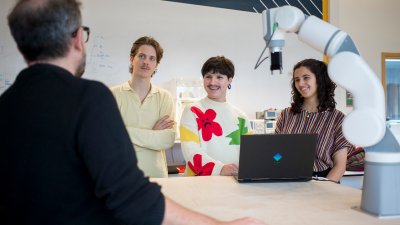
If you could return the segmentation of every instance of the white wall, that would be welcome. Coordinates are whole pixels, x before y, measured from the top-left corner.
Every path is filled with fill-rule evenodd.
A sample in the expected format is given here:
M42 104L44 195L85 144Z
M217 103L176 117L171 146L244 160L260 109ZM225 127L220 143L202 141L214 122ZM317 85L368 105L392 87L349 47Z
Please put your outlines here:
M381 52L400 52L400 27L399 23L400 19L400 1L396 0L330 0L330 22L349 34L355 42L359 50L361 55L381 80ZM344 108L343 111L348 112L350 108ZM344 95L337 95L340 96L344 97Z
M280 108L287 107L290 101L289 72L295 62L307 57L322 58L322 54L297 41L297 37L292 34L288 36L287 44L284 54L284 74L271 76L269 70L269 61L265 62L258 70L254 70L254 65L265 44L263 40L261 14L232 10L153 0L141 1L121 1L118 7L114 2L98 1L84 1L90 6L96 5L96 8L90 7L84 7L84 22L92 27L93 32L102 35L114 50L112 58L120 60L122 69L112 76L108 74L88 74L88 77L100 79L111 85L124 81L129 78L129 74L125 72L128 64L130 46L135 39L143 35L150 35L155 37L165 49L165 55L152 82L168 88L169 82L174 79L185 78L201 78L200 70L202 65L209 57L217 55L224 55L234 62L236 69L236 74L227 99L246 112L250 118L255 118L255 113L271 107ZM104 12L113 7L113 16L99 16L99 12Z
M16 75L25 65L23 58L20 55L17 49L16 45L11 36L9 30L7 23L7 16L9 12L11 6L15 1L12 0L0 1L0 95L14 80Z
M284 74L271 76L269 70L269 60L262 64L258 70L254 70L254 66L265 44L263 39L261 15L255 13L154 0L83 0L83 23L91 28L91 38L88 44L87 71L84 77L103 81L108 85L114 85L129 79L130 75L127 71L129 61L129 52L133 41L142 35L152 35L163 45L165 53L157 72L152 81L156 84L167 87L171 80L181 78L201 78L200 70L202 65L209 57L217 55L224 55L234 62L236 69L235 77L228 95L229 100L248 114L249 118L255 118L255 113L271 107L280 108L287 107L291 99L288 73L296 62L307 57L322 58L322 55L297 40L296 36L292 34L288 35L287 42L283 57L284 67ZM1 36L9 36L8 28L2 22L0 26ZM11 54L14 62L20 60L14 46L11 46L15 53ZM6 0L1 3L9 8L13 0ZM4 11L0 18L5 19ZM10 38L7 43L13 43Z
M321 59L322 55L299 41L295 35L288 34L283 55L284 70L282 75L269 73L269 61L264 62L256 71L254 66L265 44L262 36L261 15L254 13L154 0L83 0L83 23L91 28L92 32L87 48L87 72L84 77L102 81L108 85L113 85L126 81L130 76L128 72L129 53L132 42L140 36L150 35L156 38L166 51L152 82L161 86L169 87L172 80L182 78L201 78L200 69L205 60L212 56L223 55L233 60L237 70L227 99L247 113L250 118L255 118L255 112L271 107L278 108L288 107L290 100L290 71L296 62L305 58L316 58ZM399 51L399 32L394 23L400 20L398 12L400 1L394 0L377 1L373 0L330 0L331 22L351 35L360 49L360 51L375 72L380 76L380 52L385 51ZM25 65L10 36L6 22L6 16L15 0L2 0L0 10L0 92L14 79L15 74ZM339 109L345 112L349 110L345 105L345 90L338 88L336 96Z

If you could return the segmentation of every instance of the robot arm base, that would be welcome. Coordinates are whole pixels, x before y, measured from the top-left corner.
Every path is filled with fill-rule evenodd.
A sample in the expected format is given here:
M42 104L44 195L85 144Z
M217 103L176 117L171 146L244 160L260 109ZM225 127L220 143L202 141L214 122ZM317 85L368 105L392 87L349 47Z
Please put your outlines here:
M385 136L378 144L366 148L365 159L363 186L361 205L361 209L371 214L381 217L385 217L400 216L400 194L399 189L400 175L400 150L399 143L389 129L386 128Z
M395 152L400 153L400 145L397 140L389 128L386 128L386 131L384 136L382 140L378 143L372 146L367 147L363 148L367 151L365 152Z

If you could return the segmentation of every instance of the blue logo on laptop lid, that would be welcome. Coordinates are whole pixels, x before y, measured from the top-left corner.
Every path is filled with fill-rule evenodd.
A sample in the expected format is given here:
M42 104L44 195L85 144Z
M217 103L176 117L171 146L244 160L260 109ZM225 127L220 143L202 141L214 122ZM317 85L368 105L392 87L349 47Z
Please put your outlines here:
M274 162L278 162L282 159L282 155L278 153L276 153L273 157L273 159L276 161Z

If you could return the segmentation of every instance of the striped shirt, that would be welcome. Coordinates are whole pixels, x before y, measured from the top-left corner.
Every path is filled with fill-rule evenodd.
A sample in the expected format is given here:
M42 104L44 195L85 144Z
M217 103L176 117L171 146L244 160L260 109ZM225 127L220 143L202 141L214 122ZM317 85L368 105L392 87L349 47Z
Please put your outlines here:
M342 131L342 125L344 117L343 113L335 109L333 111L315 112L308 112L303 109L300 113L294 114L289 107L282 111L277 121L275 132L277 134L281 133L286 134L290 133L295 134L303 133L314 134L318 134L318 137L316 151L314 157L314 164L313 168L314 172L318 172L326 170L333 167L333 155L340 149L347 147L348 151L352 151L354 147L344 138Z

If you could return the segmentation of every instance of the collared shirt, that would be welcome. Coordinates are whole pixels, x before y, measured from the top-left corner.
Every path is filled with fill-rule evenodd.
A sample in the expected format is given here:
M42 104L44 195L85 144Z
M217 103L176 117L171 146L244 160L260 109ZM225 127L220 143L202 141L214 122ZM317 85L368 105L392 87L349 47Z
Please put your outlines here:
M346 147L347 147L350 152L354 147L344 138L342 131L342 125L344 118L344 114L341 112L335 109L331 111L317 112L308 112L303 109L300 113L294 114L289 108L285 108L281 113L277 121L275 133L294 133L292 134L302 133L318 134L317 148L314 157L315 157L313 171L318 172L323 171L333 167L333 156L337 151Z
M154 85L151 86L151 90L145 98L142 103L137 92L131 88L128 81L118 86L112 87L111 90L115 97L123 119L136 152L139 167L143 170L146 176L153 177L168 177L165 149L169 148L174 144L175 138L175 128L160 130L152 130L155 123L167 114L171 119L175 119L175 106L171 94L167 91Z

